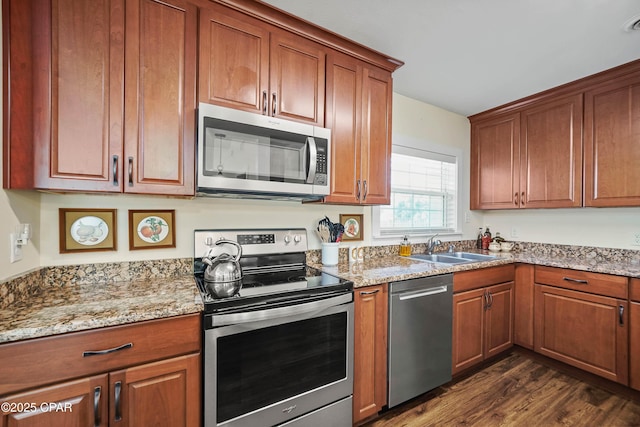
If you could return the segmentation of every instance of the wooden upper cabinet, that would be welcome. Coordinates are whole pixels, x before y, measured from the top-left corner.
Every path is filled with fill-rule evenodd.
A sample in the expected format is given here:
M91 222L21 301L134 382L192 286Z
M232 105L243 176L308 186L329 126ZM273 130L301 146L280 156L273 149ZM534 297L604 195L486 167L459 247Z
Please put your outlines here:
M472 123L471 150L471 209L496 209L519 208L519 203L520 175L519 171L520 145L520 117L519 113L509 115L480 122Z
M535 103L517 112L472 124L471 163L471 209L492 209L566 207L582 206L582 94L542 103Z
M57 1L33 1L32 18L34 33L32 58L33 64L33 165L22 165L22 172L13 164L12 173L33 174L33 187L42 189L120 192L123 184L113 172L121 169L123 126L124 37L124 0L98 0L92 3L81 0ZM13 0L12 6L23 7ZM16 141L11 148L18 150Z
M183 0L127 0L125 98L125 140L123 164L125 181L123 191L134 193L148 193L175 195L194 195L195 147L196 70L197 40L197 7Z
M520 163L520 206L524 208L565 207L582 206L582 94L530 106L521 112Z
M177 195L194 195L195 104L196 76L197 8L183 0L98 0L32 1L9 0L16 15L27 15L29 19L12 20L11 44L16 48L23 46L28 53L18 56L20 66L31 69L33 76L29 91L10 94L12 99L31 94L33 102L32 112L26 109L27 103L9 106L9 123L29 122L33 133L23 130L8 138L5 181L5 188L31 188L66 191L124 192ZM23 82L21 77L9 85L17 89ZM25 42L33 27L33 40ZM10 56L18 53L12 48ZM19 72L10 65L10 71Z
M264 114L267 109L267 95L269 91L269 30L263 22L246 16L238 12L232 11L220 5L213 4L209 7L201 9L200 14L199 65L199 101Z
M392 82L391 73L371 66L363 62L337 52L331 52L327 58L327 93L326 124L332 131L331 194L325 198L325 202L332 203L359 204L388 204L390 200L391 113L392 105Z
M323 46L310 40L292 34L266 23L220 5L215 4L200 11L200 30L199 101L324 126L326 50Z
M585 202L585 206L603 207L610 206L640 206L640 200L640 118L640 72L635 74L606 83L585 92Z

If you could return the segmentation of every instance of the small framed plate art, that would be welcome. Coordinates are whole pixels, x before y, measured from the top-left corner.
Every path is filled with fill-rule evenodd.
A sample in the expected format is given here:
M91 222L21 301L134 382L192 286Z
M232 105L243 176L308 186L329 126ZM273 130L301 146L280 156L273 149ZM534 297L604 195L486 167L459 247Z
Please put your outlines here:
M344 227L344 232L342 238L343 241L359 241L363 240L363 214L340 214L340 222Z
M173 248L176 246L175 241L175 210L129 210L129 250L165 248Z
M73 209L59 208L59 247L60 253L70 253L100 251L115 251L117 247L116 214L116 209Z

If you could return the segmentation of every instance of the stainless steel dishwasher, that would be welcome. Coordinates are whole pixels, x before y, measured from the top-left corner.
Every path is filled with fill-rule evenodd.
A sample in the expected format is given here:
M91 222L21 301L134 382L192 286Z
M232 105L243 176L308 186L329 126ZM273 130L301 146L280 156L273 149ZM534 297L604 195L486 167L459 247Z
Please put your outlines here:
M389 304L388 386L388 406L392 407L437 387L451 380L452 362L452 314L453 274L442 275L390 283Z

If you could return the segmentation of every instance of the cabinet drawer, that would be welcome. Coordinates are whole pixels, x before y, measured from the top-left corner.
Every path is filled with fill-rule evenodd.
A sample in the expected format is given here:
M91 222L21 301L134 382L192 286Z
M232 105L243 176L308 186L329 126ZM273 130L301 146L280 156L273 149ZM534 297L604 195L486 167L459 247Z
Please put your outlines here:
M201 334L200 313L172 318L155 320L120 326L111 327L4 344L0 346L0 379L0 395L77 377L86 376L170 357L199 351L201 347ZM125 348L103 354L88 355L84 352L115 349L120 347Z
M515 264L510 264L508 265L500 266L454 273L453 284L453 293L460 292L501 283L513 281L515 276Z
M560 287L585 292L618 298L626 299L628 295L628 279L624 277L559 268L540 266L535 266L535 283Z
M635 278L630 280L629 291L629 299L633 301L640 302L640 279Z

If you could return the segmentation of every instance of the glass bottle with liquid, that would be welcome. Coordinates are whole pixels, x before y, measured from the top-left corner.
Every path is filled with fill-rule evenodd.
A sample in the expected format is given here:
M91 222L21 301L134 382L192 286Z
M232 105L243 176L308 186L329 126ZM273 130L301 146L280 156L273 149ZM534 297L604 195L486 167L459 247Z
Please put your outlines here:
M483 228L481 227L479 227L479 229L476 244L476 249L482 249L482 248Z
M410 242L408 240L408 236L405 235L400 245L399 254L401 256L410 256L412 251Z

